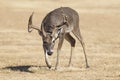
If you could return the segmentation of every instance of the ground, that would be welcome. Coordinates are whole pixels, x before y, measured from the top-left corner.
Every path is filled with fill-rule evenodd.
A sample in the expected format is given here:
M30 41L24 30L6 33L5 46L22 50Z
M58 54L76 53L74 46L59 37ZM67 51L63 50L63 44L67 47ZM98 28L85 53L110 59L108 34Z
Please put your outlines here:
M0 80L74 80L120 80L120 25L120 0L65 0L40 0L0 0ZM59 7L63 7L66 6L70 7L74 9L79 13L80 19L80 28L86 47L86 49L88 61L90 68L86 69L82 47L77 39L76 38L77 42L73 56L72 65L73 67L69 68L67 67L69 59L70 53L70 47L69 42L65 41L60 54L60 70L56 71L52 69L53 70L49 70L46 66L44 59L44 55L42 45L42 40L37 31L33 30L33 32L28 34L27 29L28 19L32 12L34 11L33 25L34 24L40 26L42 20L47 13L52 10ZM53 69L55 64L56 58L56 54L57 42L56 42L54 54L50 57L53 67Z

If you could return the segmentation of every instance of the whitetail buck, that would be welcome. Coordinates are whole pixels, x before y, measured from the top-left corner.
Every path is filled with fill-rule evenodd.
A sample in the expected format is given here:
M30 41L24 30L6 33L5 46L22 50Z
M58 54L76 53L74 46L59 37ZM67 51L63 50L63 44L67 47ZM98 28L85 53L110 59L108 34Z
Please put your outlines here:
M58 38L59 40L57 51L57 59L55 67L56 70L59 62L59 56L64 39L68 41L70 43L71 47L71 53L69 61L69 67L71 64L71 62L73 50L75 46L76 41L70 34L71 31L77 38L80 42L83 48L85 59L87 69L89 67L88 64L85 50L85 46L80 32L79 25L79 17L78 13L74 10L68 7L62 7L57 9L56 9L47 14L45 18L43 20L41 24L41 29L40 29L36 26L32 24L32 20L33 12L29 19L28 26L28 32L31 32L33 28L34 29L38 30L39 34L42 38L43 42L43 47L45 56L45 60L48 67L49 68L51 68L51 63L49 62L48 55L52 55L54 46L55 44L55 42Z

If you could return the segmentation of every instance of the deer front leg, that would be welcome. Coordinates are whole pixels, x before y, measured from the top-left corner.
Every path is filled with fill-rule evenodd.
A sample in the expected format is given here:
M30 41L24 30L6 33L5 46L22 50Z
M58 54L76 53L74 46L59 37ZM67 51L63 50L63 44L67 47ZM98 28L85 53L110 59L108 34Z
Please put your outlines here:
M57 51L57 58L55 68L55 70L57 70L59 62L59 55L61 51L61 47L62 47L65 35L64 34L59 37L59 41Z
M50 61L49 63L49 59L48 56L47 51L44 47L43 45L44 50L45 60L46 64L49 69L52 67Z

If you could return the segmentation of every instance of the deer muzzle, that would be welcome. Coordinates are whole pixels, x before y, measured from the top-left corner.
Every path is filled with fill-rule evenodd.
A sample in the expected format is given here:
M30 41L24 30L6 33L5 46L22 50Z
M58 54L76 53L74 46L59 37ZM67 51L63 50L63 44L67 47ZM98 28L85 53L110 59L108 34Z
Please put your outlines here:
M54 44L46 44L48 45L43 45L44 49L49 56L51 56L53 54L53 50Z

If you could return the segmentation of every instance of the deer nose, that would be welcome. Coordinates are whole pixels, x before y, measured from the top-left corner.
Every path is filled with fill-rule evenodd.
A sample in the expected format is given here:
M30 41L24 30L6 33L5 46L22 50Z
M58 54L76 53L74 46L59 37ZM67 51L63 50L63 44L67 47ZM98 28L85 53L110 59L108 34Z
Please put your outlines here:
M54 53L51 51L47 52L48 55L50 56Z

